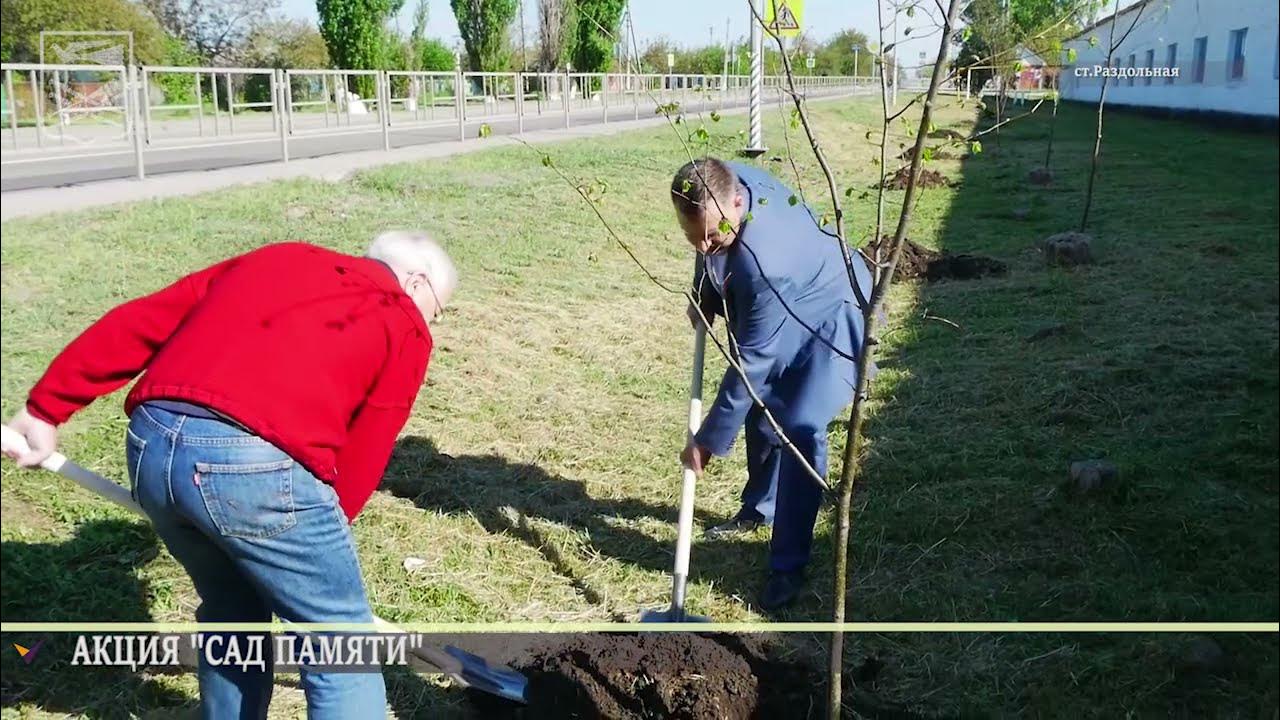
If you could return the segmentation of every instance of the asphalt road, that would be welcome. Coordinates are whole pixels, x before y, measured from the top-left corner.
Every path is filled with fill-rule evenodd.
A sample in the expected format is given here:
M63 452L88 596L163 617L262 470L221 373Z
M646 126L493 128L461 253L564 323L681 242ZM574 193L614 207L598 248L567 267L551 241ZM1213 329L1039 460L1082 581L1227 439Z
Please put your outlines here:
M91 146L65 149L56 146L40 153L4 151L0 171L0 191L71 186L111 179L134 177L136 172L134 150L123 144L95 149ZM200 171L281 161L281 145L279 135L270 131L269 115L263 114L257 118L245 117L242 126L256 120L262 130L233 137L211 138L165 139L144 150L144 163L148 178L167 173ZM343 129L339 132L329 132L321 128L291 135L288 141L289 158L296 159L382 149L382 129L375 124L368 128ZM391 149L459 139L456 120L440 120L436 124L394 128L390 132ZM503 118L470 117L466 124L466 137L476 137L482 124L487 123L494 135L508 135L517 133L517 120L509 115ZM526 131L564 128L564 113L548 111L540 116L527 113L524 125ZM573 127L604 122L602 108L574 110L569 121ZM633 106L611 107L608 116L612 122L631 120L637 116ZM847 87L811 92L814 97L847 93ZM744 100L726 101L721 109L742 108ZM642 102L639 117L652 117L652 109L647 112ZM692 113L699 109L695 101L687 110ZM705 110L717 109L710 102Z

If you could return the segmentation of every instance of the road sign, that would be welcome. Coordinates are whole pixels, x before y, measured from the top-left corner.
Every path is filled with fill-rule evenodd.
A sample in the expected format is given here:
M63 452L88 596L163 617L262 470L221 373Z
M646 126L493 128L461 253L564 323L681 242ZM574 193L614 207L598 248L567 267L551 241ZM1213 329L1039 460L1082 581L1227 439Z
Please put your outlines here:
M764 25L767 31L773 34L786 37L796 36L800 34L804 0L765 0Z
M806 67L811 70L815 67L816 63L814 55L811 52L806 59Z
M674 67L675 61L675 57L674 53L667 53L667 65L669 70Z

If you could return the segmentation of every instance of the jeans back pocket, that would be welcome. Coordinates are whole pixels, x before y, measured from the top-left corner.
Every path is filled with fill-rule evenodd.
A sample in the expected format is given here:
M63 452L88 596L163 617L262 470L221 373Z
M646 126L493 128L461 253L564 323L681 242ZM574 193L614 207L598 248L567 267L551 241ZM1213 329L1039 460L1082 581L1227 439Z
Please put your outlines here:
M195 463L196 481L211 520L221 534L228 537L249 538L267 538L288 530L297 523L292 489L293 459L286 458L278 461L251 463Z
M139 436L130 428L126 428L126 456L127 470L130 481L130 491L131 497L135 503L139 503L139 493L138 489L141 481L141 465L146 446L146 440Z

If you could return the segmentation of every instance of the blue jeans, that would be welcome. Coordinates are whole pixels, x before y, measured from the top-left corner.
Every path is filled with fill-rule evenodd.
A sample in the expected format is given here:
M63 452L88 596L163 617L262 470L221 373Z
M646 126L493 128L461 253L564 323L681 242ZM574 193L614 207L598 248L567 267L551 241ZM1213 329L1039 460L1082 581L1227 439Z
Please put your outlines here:
M168 549L190 575L201 600L196 620L209 623L270 622L273 614L293 623L371 623L372 618L351 533L334 490L268 442L222 421L184 415L146 404L133 411L127 433L126 454L134 495ZM268 652L266 668L245 668L235 665L210 666L202 652L198 674L203 718L265 718L273 687L269 636L262 643ZM310 719L386 717L386 691L380 672L350 673L316 672L304 668L300 673Z

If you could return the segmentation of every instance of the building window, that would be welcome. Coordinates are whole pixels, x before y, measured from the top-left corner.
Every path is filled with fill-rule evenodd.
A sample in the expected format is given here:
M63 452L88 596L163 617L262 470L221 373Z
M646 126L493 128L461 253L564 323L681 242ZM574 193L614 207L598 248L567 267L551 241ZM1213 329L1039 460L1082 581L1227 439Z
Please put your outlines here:
M1136 68L1136 54L1130 54L1128 61L1128 86L1134 86L1135 82L1134 72Z
M1228 62L1228 80L1240 80L1244 79L1245 55L1245 44L1247 27L1231 31L1230 36Z
M1147 73L1144 79L1144 85L1150 86L1152 83L1152 75L1154 68L1154 49L1146 50L1145 59L1145 66Z
M1172 43L1167 47L1166 67L1173 69L1173 68L1177 68L1177 51L1178 47L1177 43ZM1171 74L1166 79L1166 84L1174 84L1176 77Z
M1195 39L1194 44L1192 76L1192 82L1198 84L1203 84L1205 79L1205 68L1207 49L1207 36L1203 36Z

